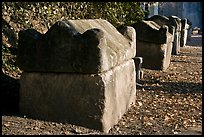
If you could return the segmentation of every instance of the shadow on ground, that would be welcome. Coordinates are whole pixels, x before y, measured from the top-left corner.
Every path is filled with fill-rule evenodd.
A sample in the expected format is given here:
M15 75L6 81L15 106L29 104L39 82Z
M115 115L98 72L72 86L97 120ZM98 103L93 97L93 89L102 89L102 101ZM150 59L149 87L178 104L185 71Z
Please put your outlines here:
M142 83L145 83L151 86L143 86L144 90L149 90L160 91L164 91L166 93L175 93L184 94L191 93L189 94L196 93L202 93L202 83L183 82L161 82L157 80L147 81L143 80ZM141 88L140 86L139 88Z
M5 114L14 114L19 113L18 105L19 103L19 90L20 86L19 81L18 79L15 79L7 75L2 72L2 83L1 96L2 100L1 98L2 104L2 113Z

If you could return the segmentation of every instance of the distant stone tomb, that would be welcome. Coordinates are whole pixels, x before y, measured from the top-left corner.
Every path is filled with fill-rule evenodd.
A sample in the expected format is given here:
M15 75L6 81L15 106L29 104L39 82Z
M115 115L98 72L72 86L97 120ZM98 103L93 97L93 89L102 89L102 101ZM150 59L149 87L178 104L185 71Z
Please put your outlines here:
M171 31L170 32L168 26L165 25L161 26L156 23L153 21L148 21L142 20L130 25L134 28L135 28L137 34L136 43L137 47L136 51L136 55L143 58L143 63L142 65L144 68L156 70L165 70L169 67L170 63L171 54L172 50L173 34L174 34L173 29L174 31L173 26Z
M155 22L159 25L161 26L166 25L169 27L169 31L173 36L173 41L172 54L175 55L179 54L180 50L180 45L181 29L181 19L175 16L172 16L168 17L159 15L155 15L145 20L151 21L150 20Z
M181 47L185 47L187 41L188 31L189 27L190 27L187 23L187 19L185 18L181 20L181 25L182 23L181 27L182 25L181 30L181 41L180 39L181 43L180 41Z
M181 19L179 17L175 16L169 16L169 18L168 16L169 20L171 23L175 28L174 40L173 44L172 55L178 55L180 51L180 46L181 32Z
M115 27L105 20L99 19L89 19L87 20L74 20L58 21L44 34L42 34L33 29L27 29L19 32L19 52L17 58L17 62L20 69L24 71L20 79L20 112L25 115L35 118L54 121L67 122L107 132L117 123L130 106L135 103L136 93L136 79L134 59L136 52L136 34L134 28L128 26L123 35L117 31Z
M200 28L196 27L195 26L192 30L192 34L194 35L198 34L202 34L202 32Z

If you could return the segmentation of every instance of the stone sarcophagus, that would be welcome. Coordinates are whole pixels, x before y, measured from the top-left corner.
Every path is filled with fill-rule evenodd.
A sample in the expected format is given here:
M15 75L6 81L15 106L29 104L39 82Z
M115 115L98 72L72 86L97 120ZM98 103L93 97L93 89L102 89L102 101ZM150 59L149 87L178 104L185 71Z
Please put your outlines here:
M35 118L54 121L67 122L107 132L114 126L128 109L132 105L135 103L136 93L136 82L135 65L133 59L136 53L136 39L135 41L136 33L133 27L128 27L124 36L114 28L115 27L105 20L99 19L89 19L87 20L75 20L57 21L44 35L32 29L20 31L19 36L19 52L17 58L17 62L20 69L24 71L20 79L20 112L25 115Z
M168 16L170 23L171 21L171 23L175 28L174 40L173 44L172 55L178 55L180 51L180 46L181 32L181 19L179 17L175 16L170 16L169 18Z
M185 47L187 41L188 31L189 27L190 27L188 23L187 24L187 19L185 18L183 19L181 19L181 25L182 23L181 27L182 25L181 30L181 35L180 42L181 40L180 44L182 44L179 46L184 47Z
M172 16L168 17L159 15L155 15L147 19L149 22L150 20L155 22L159 25L161 26L166 25L169 27L169 31L173 36L173 40L172 55L176 55L179 54L180 50L180 45L181 29L181 19L175 16Z
M136 51L136 55L143 58L143 63L142 65L144 68L158 70L165 70L169 67L170 63L171 54L172 50L173 34L169 33L168 26L165 25L161 26L156 23L153 21L148 21L142 20L130 25L134 28L135 28L137 34L136 43L137 47Z

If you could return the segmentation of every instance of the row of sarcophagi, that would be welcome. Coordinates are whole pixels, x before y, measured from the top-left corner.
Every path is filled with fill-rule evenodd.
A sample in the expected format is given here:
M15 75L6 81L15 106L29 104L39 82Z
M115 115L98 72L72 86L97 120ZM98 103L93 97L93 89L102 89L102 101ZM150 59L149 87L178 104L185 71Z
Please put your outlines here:
M17 63L19 67L23 72L20 78L20 96L19 109L21 113L29 117L54 121L67 122L107 132L117 123L130 106L135 104L136 94L136 70L141 62L137 63L137 57L142 57L144 61L144 66L149 63L152 69L166 69L170 62L171 52L174 40L174 30L165 25L160 25L152 21L142 21L130 26L121 27L117 29L107 21L102 19L86 19L82 20L73 20L57 21L44 35L33 29L28 29L20 31L19 36L19 46L17 58Z
M180 47L184 47L185 46L187 41L188 31L189 30L191 26L187 23L187 19L186 18L182 19L176 16L172 16L168 17L159 15L155 15L147 19L139 21L138 22L131 25L136 31L137 36L136 37L136 56L144 58L143 59L143 63L142 65L144 68L160 70L164 70L168 68L170 64L170 61L171 55L178 55L180 51Z

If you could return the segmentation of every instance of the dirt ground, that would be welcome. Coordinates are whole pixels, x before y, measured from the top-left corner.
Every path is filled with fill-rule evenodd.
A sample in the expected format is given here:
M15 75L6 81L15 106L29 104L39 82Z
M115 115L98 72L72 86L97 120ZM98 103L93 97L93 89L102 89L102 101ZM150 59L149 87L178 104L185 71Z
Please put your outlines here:
M194 35L185 47L181 47L181 51L179 55L172 55L171 59L171 63L168 69L164 71L151 70L142 68L144 72L144 76L140 83L144 86L140 87L137 87L137 93L135 105L131 107L118 123L106 134L113 135L172 135L176 134L197 135L202 135L202 35ZM106 133L67 123L61 123L32 119L23 115L18 112L18 90L19 86L18 79L15 79L5 74L3 76L5 80L2 89L7 91L4 99L5 103L4 110L2 116L2 135L77 135L81 134L90 135L101 135Z

